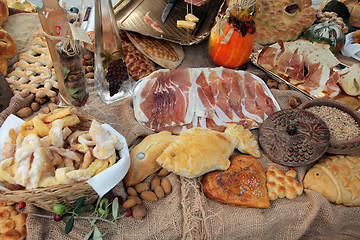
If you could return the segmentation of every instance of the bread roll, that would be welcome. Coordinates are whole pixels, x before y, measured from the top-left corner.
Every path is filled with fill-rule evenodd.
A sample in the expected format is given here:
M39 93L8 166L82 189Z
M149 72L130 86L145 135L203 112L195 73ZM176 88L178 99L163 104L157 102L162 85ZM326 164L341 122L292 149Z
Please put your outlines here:
M345 68L337 72L340 74L340 78L338 81L339 84L346 93L351 96L356 96L360 94L360 65L358 64L354 64L349 68Z
M206 174L202 179L202 190L207 197L214 199L223 203L226 203L243 206L261 208L270 208L270 204L266 187L266 176L262 165L257 158L247 155L236 155L230 159L231 163L230 167L224 171L216 171Z
M10 35L10 34L1 28L0 29L0 71L3 76L6 76L7 74L7 59L12 58L16 52L16 44L15 42Z
M349 156L337 155L335 156L330 156L322 159L306 173L303 184L305 188L318 192L331 202L348 206L360 206L360 157L356 156Z
M0 0L0 28L1 26L7 19L9 14L8 10L7 1L5 0Z
M351 25L356 27L360 27L360 3L359 3L355 5L352 10L350 14L349 24L351 24Z
M159 164L155 161L163 152L168 145L174 140L176 136L167 131L163 131L156 134L153 134L146 137L130 152L131 164L128 172L123 181L126 187L135 185L145 179L145 178L161 168Z

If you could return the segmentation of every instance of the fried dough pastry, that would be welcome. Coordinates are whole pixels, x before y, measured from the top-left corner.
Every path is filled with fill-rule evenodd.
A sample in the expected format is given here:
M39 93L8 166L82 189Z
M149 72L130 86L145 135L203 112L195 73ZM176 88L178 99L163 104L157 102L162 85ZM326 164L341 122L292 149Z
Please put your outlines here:
M164 151L156 161L163 168L178 175L190 178L197 177L214 170L224 170L228 168L230 164L229 158L235 149L236 147L240 152L250 154L256 157L260 156L259 148L256 138L249 130L245 130L241 125L229 124L225 131L226 132L219 132L208 129L198 128L193 128L186 131L179 135Z
M242 206L260 208L270 208L270 202L267 193L265 172L261 163L255 158L248 155L236 155L230 159L231 163L230 167L224 171L216 171L206 174L202 179L202 190L207 197L214 199L223 203L227 203Z
M167 131L161 131L161 132L147 136L137 145L134 148L130 153L131 163L130 167L123 181L126 187L135 185L143 180L148 176L160 169L160 165L155 160L163 153L165 149L176 137L176 136Z

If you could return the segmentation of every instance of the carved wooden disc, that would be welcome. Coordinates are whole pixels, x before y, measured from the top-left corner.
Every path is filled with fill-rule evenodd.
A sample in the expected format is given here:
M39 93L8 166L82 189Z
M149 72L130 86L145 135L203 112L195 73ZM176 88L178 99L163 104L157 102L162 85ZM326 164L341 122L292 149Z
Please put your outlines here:
M301 166L309 164L319 159L326 151L329 145L330 133L325 123L317 116L305 110L291 109L286 109L275 113L265 120L260 128L259 135L259 143L265 155L271 160L276 163L288 166Z

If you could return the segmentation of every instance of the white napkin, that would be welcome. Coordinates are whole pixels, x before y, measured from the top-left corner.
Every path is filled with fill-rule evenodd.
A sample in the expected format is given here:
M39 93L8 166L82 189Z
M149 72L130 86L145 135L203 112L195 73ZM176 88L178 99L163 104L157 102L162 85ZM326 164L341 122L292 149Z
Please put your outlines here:
M128 148L127 143L125 138L108 124L102 124L102 126L112 134L115 134L123 145L123 147L120 153L120 159L112 166L108 168L86 181L92 188L96 191L100 198L102 197L122 180L125 176L130 166L130 157ZM2 159L3 149L4 143L10 140L8 135L10 128L14 128L15 131L18 132L20 126L24 121L16 116L11 114L4 122L0 129L0 162ZM0 189L5 190L9 190L5 188L0 184Z
M354 43L354 41L352 37L353 32L352 32L346 35L346 41L344 46L341 51L341 52L344 56L351 57L359 61L360 61L360 44Z

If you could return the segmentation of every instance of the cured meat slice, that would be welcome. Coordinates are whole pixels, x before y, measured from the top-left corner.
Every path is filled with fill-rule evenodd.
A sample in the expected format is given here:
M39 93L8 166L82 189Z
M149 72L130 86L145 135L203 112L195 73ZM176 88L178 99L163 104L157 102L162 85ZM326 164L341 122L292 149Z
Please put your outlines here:
M279 55L282 54L283 50L281 48L277 48L269 46L265 46L258 56L257 64L258 64L265 68L265 69L272 70L276 65L277 60Z
M226 85L224 79L220 78L216 70L209 73L209 78L208 83L211 88L216 101L215 107L215 111L216 113L222 121L227 122L232 122L233 120L233 112L228 100L229 89Z
M240 84L244 82L244 80L242 76L238 73L233 71L224 69L223 72L223 77L232 79L231 80L231 90L229 94L229 102L232 109L239 119L238 123L246 128L251 128L253 125L254 121L250 118L244 115L243 111L242 96L245 96L244 89L240 87Z
M304 73L304 58L302 55L298 54L296 49L295 53L286 52L282 55L277 64L277 73L283 76L287 79L291 79L302 82L305 80Z
M258 116L262 116L261 113L265 114L264 115L261 120L260 123L272 114L277 111L277 109L274 103L270 97L265 93L263 88L259 81L258 81L254 78L252 74L245 72L244 75L245 84L247 84L250 82L254 84L255 88L254 89L248 88L246 89L250 92L250 96L252 96L256 107L257 111L255 109L251 109L252 113L257 115Z
M302 85L305 89L311 96L315 96L317 94L322 93L325 88L325 86L329 78L330 74L330 68L325 65L321 66L319 62L314 64L310 64L308 67L308 71L309 71L305 78L305 82Z
M333 73L331 76L328 80L325 86L325 89L324 89L331 98L333 98L337 96L340 92L340 88L338 84L337 83L340 78L340 76L338 72Z
M152 74L150 79L144 86L140 94L141 103L139 105L140 111L135 113L135 116L147 126L152 129L157 130L167 126L181 125L191 123L194 112L194 104L189 103L193 101L191 91L191 87L192 85L190 81L189 71L186 69L177 69L172 71L164 71L156 72L156 74Z
M177 69L173 70L165 69L157 71L137 82L134 88L133 100L135 117L141 123L155 131L167 130L174 134L178 134L188 129L196 127L207 128L218 131L224 131L229 123L235 123L243 126L248 129L256 127L267 117L280 108L263 82L249 73L242 71L238 71L227 69L221 67L217 68Z
M163 31L160 27L160 25L149 16L150 12L147 12L144 17L144 21L151 26L154 30L158 32L163 33Z

